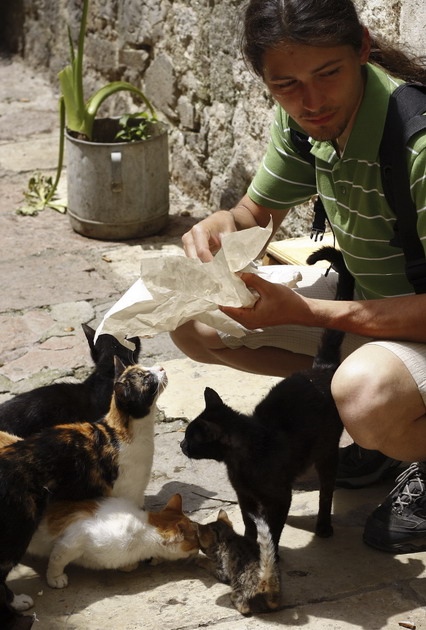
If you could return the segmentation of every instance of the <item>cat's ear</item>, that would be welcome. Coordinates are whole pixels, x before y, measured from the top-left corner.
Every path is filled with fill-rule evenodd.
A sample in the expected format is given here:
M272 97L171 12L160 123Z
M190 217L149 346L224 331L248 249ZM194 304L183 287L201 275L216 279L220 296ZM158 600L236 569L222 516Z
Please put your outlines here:
M95 350L95 346L94 341L96 331L86 323L82 323L81 325L89 345L90 349L92 352Z
M224 404L221 398L217 392L213 389L209 387L206 387L204 393L204 397L206 405L211 407L214 406L218 406L222 407Z
M132 357L134 364L138 363L141 347L141 342L139 337L132 337L127 340L133 344L134 344L135 348L132 352Z
M118 380L123 373L126 368L126 367L122 362L119 357L115 355L114 358L115 378L115 380Z
M228 524L231 527L233 527L232 523L229 518L225 510L221 509L219 512L218 516L218 520L221 520Z
M205 549L215 543L215 535L213 530L210 526L210 524L200 524L196 523L196 527L197 535L200 547Z
M163 509L165 510L169 509L178 512L182 512L182 498L180 494L177 493L171 497L166 505Z
M127 386L127 384L123 382L117 381L115 381L113 389L114 389L114 393L117 399L123 402L126 400Z

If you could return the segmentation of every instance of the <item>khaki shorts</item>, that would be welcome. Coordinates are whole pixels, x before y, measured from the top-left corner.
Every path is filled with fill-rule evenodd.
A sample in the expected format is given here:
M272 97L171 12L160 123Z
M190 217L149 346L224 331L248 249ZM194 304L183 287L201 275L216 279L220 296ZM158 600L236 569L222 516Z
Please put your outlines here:
M239 338L223 333L219 333L222 340L227 347L234 349L241 347L255 349L265 346L272 346L288 350L292 352L315 356L323 329L286 325L246 331L245 335ZM284 284L292 280L297 273L301 274L302 280L298 282L295 291L308 297L322 299L334 299L338 275L332 270L325 276L325 269L304 266L272 265L260 268L261 276L270 281ZM409 342L401 342L378 340L353 334L346 333L342 346L342 359L364 344L379 345L385 347L402 360L412 375L426 404L426 344Z

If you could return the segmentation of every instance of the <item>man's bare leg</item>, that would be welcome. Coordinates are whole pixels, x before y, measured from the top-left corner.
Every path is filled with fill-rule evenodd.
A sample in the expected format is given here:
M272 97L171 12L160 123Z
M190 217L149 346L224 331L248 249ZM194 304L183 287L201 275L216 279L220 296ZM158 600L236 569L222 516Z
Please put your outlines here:
M366 344L354 352L339 366L333 380L332 392L345 427L356 443L365 448L378 450L389 457L403 461L426 461L426 419L424 403L413 378L403 362L392 352L380 346Z
M296 371L312 367L312 357L305 355L293 353L279 348L266 346L254 350L244 347L233 349L226 347L215 329L196 321L189 321L170 334L176 346L191 359L202 363L223 365L251 373L272 376L285 377Z

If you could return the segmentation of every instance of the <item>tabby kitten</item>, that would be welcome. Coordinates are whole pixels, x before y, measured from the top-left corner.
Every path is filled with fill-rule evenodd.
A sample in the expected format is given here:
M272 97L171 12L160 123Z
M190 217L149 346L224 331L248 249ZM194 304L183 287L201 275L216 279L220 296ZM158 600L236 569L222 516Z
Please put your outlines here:
M166 385L167 380L164 370L157 367L145 368L140 365L126 367L116 358L116 380L109 412L101 422L66 424L48 428L25 439L15 441L0 449L0 589L3 584L7 590L9 601L14 597L4 584L10 571L21 559L49 503L54 500L77 500L95 498L107 495L124 497L141 505L152 467L154 426L157 398Z
M182 496L175 493L160 512L150 512L139 509L133 502L123 498L107 497L95 500L72 502L57 502L50 504L45 515L31 541L27 551L31 554L49 558L46 579L51 588L65 588L69 582L64 570L67 564L72 563L91 569L113 569L134 570L140 561L150 559L156 562L163 560L175 560L189 557L198 554L198 541L195 524L182 512Z
M213 459L225 463L230 481L237 495L243 518L246 536L256 541L256 527L250 515L256 515L260 509L270 529L277 553L280 538L290 507L293 483L312 463L316 467L320 482L320 498L316 534L323 537L332 536L331 514L332 500L338 460L338 446L343 427L331 394L331 379L339 363L341 342L345 333L326 329L311 369L295 373L276 384L256 407L252 415L241 414L226 405L213 389L205 388L205 410L188 425L181 446L183 453L191 459ZM353 294L353 279L347 271L340 253L332 248L322 248L307 259L311 263L323 259L331 261L339 272L336 299L351 299Z
M244 616L254 612L260 613L275 610L280 606L280 574L275 555L275 550L268 526L262 518L255 518L258 533L257 542L236 533L225 511L220 510L217 520L204 525L197 524L198 535L200 548L206 555L210 562L210 569L219 581L230 584L232 589L231 600L238 611Z
M138 337L128 339L136 346L133 351L123 346L111 335L100 335L94 344L95 330L86 324L81 324L87 339L95 369L83 383L70 383L64 382L51 384L20 394L0 404L0 429L22 437L26 437L47 427L63 423L93 421L101 419L108 411L114 385L114 356L118 357L125 366L137 363L140 350L140 341Z

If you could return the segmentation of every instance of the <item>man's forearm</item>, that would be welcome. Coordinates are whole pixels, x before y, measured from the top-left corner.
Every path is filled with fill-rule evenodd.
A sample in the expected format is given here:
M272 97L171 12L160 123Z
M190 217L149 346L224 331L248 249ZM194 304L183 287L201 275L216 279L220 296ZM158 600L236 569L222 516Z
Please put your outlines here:
M426 295L420 295L371 300L340 302L305 298L307 308L303 312L301 324L309 326L317 326L336 329L375 338L405 340L409 341L426 342Z
M265 227L267 226L272 215L273 223L273 230L272 234L274 234L284 219L288 211L289 210L273 210L259 205L252 201L246 194L230 211L232 213L237 229L241 230L256 226Z
M426 294L370 300L341 301L309 298L283 285L269 282L254 274L242 274L242 279L250 289L254 289L260 296L252 308L238 308L222 307L223 311L248 329L263 328L268 326L287 325L297 325L329 328L376 338L426 342Z

